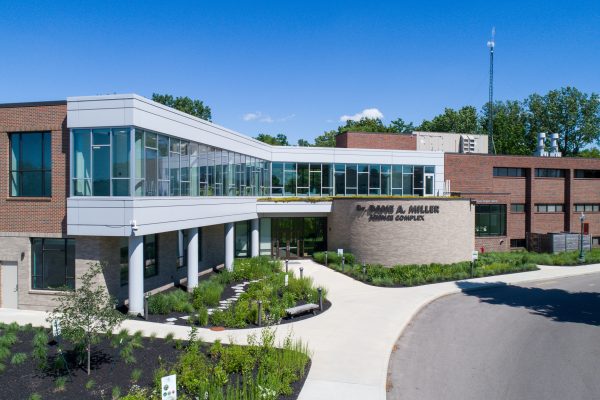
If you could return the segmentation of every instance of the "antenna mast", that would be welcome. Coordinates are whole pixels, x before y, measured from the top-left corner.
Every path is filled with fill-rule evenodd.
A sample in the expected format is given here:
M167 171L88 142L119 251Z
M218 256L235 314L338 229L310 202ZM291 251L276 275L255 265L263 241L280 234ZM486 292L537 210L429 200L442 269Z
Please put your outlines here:
M493 135L493 62L495 42L495 27L492 27L492 33L491 40L487 42L487 46L489 47L490 51L490 59L489 82L489 91L488 114L488 138L490 142L492 153L496 155L496 152Z

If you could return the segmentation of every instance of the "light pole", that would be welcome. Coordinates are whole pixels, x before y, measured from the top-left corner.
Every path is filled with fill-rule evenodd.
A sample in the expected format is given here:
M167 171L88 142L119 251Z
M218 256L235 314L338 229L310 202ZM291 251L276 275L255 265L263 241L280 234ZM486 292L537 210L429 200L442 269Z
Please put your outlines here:
M584 224L585 216L583 212L582 211L580 218L581 226L580 241L580 245L579 262L582 263L585 261L583 244L583 240Z

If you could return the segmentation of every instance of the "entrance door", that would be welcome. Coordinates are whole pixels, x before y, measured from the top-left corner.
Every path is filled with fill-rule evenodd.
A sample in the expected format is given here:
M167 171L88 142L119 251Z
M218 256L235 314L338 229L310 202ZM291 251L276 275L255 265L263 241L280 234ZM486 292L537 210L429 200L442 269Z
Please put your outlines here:
M425 196L432 196L434 193L434 174L429 173L425 173Z
M18 308L18 297L17 274L17 262L0 262L0 266L1 298L0 307L5 308Z

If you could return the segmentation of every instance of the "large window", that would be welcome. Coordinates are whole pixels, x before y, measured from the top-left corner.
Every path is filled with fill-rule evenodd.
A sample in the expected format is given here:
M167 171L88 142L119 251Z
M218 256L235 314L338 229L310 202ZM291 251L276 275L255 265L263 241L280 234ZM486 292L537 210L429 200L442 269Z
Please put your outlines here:
M522 168L517 168L497 167L493 167L493 176L496 177L525 177L526 175L526 169Z
M72 174L73 180L73 195L78 196L128 196L130 192L130 168L129 159L130 139L129 128L113 128L111 129L75 129L72 134L73 140Z
M506 204L476 204L476 210L475 233L477 237L487 236L506 236Z
M12 133L10 136L10 195L24 197L51 197L51 134L47 132L44 133Z
M75 239L32 238L32 264L31 277L32 279L31 288L38 290L62 290L75 288Z

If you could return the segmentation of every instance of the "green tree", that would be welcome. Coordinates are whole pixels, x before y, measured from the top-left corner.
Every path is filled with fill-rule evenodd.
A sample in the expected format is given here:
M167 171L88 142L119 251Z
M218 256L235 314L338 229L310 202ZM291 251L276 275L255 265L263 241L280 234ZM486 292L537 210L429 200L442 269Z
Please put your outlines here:
M526 101L528 112L528 127L530 134L535 135L539 132L559 133L559 149L565 157L577 155L586 146L600 141L600 100L598 94L594 93L590 95L581 92L573 86L549 91L546 95L532 94Z
M203 101L197 100L193 100L188 97L178 97L174 98L173 95L153 93L152 96L152 100L159 103L205 120L207 121L211 121L212 116L210 107L204 104Z
M335 138L339 131L335 130L329 130L331 131L326 131L321 135L317 136L314 140L314 146L319 147L335 147L336 143L336 139Z
M346 121L345 125L338 127L338 133L353 132L392 132L391 128L383 124L382 120L378 118L363 118L358 121L350 120Z
M494 103L493 130L493 136L495 149L497 154L530 155L534 152L536 145L536 140L535 135L532 136L527 127L528 114L522 102L516 101L498 101ZM483 107L479 118L481 127L487 127L488 115L488 102Z
M395 120L391 121L388 127L388 131L390 132L405 133L409 133L414 132L415 128L412 122L406 123L402 118L398 118Z
M271 145L282 146L289 146L288 137L284 134L278 134L275 136L268 134L261 133L255 138L258 140Z
M304 139L299 139L297 143L298 146L303 147L309 147L311 146L310 142Z
M474 133L476 133L480 131L479 121L478 120L477 109L472 106L465 106L457 110L450 108L445 108L444 113L436 116L430 121L424 120L418 128L416 129L421 131L436 132Z
M117 328L125 318L123 314L116 310L116 302L108 293L106 287L98 284L99 278L103 270L103 265L99 262L91 265L88 270L82 277L77 289L73 291L67 291L57 298L58 305L47 318L47 322L58 321L63 336L77 346L84 349L87 353L87 375L91 373L91 346L99 342L101 335L107 334Z
M600 158L600 149L596 148L591 148L589 149L585 149L580 151L578 155L579 157L588 158Z

